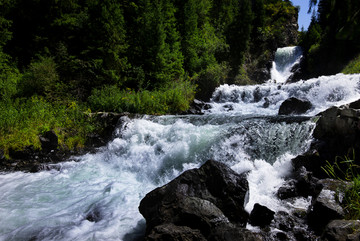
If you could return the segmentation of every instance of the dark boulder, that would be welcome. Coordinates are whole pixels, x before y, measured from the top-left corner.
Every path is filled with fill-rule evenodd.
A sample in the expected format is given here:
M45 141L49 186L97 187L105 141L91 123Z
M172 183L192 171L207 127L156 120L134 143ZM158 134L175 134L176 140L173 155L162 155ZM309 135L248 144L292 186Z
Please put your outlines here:
M321 113L315 129L313 133L314 137L323 143L319 146L318 150L322 159L331 161L335 159L336 156L343 156L347 155L353 151L358 152L360 149L360 126L359 122L360 114L360 110L351 108L348 107L351 106L356 107L356 102L339 107L332 107ZM360 153L355 153L355 157L358 157Z
M165 224L157 226L152 229L150 234L144 239L147 241L181 241L185 240L192 241L192 240L197 241L206 241L205 237L203 236L199 230L188 228L190 227L182 226L178 226L171 223L169 224Z
M43 151L48 152L50 152L56 150L58 146L58 138L54 131L48 131L39 137L41 145Z
M303 114L305 113L312 108L312 105L310 101L306 100L301 100L294 97L291 97L283 102L280 107L279 110L278 114L281 115L301 114Z
M245 175L239 175L224 164L214 161L207 161L203 166L198 169L188 170L172 181L164 186L156 189L146 195L146 196L141 202L139 208L141 214L145 217L147 224L147 235L153 233L156 227L166 224L173 224L177 226L185 226L194 230L199 230L204 237L208 238L212 230L217 226L233 224L239 227L244 227L248 219L248 213L243 209L248 200L248 183Z
M298 156L291 160L295 171L296 172L304 167L305 167L307 171L311 172L314 177L321 178L326 178L328 177L324 171L323 172L322 166L324 166L325 161L320 155L317 151L316 149L315 149L308 152Z
M271 222L274 218L274 214L276 213L265 206L259 205L261 204L256 203L254 206L253 210L251 211L249 219L251 225L256 226L264 227L270 225Z
M322 236L322 240L331 241L356 241L360 240L360 220L333 220L327 225L325 230Z

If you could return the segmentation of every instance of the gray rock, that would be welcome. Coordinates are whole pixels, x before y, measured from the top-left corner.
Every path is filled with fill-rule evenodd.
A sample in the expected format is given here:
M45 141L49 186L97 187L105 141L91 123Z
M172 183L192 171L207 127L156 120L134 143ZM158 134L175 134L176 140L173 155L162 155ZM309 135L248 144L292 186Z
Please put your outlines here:
M351 187L351 185L347 183L341 181L330 179L326 179L324 180L320 180L319 182L323 187L318 196L314 198L310 207L309 206L308 221L310 226L317 232L321 232L331 220L340 219L344 219L345 213L341 205L344 194L347 189Z
M333 220L327 225L325 230L322 236L322 240L331 241L351 241L360 240L360 220Z

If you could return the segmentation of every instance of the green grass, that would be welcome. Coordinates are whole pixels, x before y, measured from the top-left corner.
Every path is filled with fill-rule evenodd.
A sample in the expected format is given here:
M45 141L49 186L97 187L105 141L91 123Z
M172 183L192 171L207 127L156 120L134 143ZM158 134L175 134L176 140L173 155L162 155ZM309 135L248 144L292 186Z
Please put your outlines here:
M59 144L61 149L72 149L83 146L86 140L87 133L94 131L94 126L90 118L86 113L85 109L77 105L77 102L70 102L66 105L62 104L52 104L40 97L34 96L29 99L17 99L13 102L5 101L0 101L0 149L4 150L6 157L10 148L17 150L23 149L27 146L32 146L36 149L40 149L41 145L39 139L39 135L49 130L54 130L59 138Z
M357 56L357 57L348 63L346 67L342 70L342 73L347 74L351 74L360 73L360 55Z
M344 207L346 211L346 219L355 220L360 218L360 166L355 163L355 153L354 151L352 157L347 156L343 157L337 157L333 164L328 163L323 169L330 177L336 179L352 183L352 187L345 191L345 198Z
M160 89L152 91L145 90L141 91L134 91L130 89L123 90L115 86L106 86L101 89L94 90L88 101L91 108L94 111L123 112L158 115L162 114L177 113L187 110L191 102L194 98L195 92L195 86L187 81L180 81Z

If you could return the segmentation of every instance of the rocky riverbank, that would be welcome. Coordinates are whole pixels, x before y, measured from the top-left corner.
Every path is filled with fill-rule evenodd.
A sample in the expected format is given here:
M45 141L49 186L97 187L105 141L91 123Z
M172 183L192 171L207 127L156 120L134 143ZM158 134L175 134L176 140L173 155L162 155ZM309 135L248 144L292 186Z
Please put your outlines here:
M10 149L8 157L6 158L3 151L0 148L0 172L18 171L33 172L37 172L43 170L55 169L59 167L55 164L68 160L73 156L81 155L87 153L93 153L100 147L106 145L113 137L113 132L117 125L119 118L124 115L130 115L127 113L121 113L99 112L93 114L99 124L101 132L94 134L89 134L85 145L81 148L70 150L61 148L58 142L58 138L53 131L49 131L39 136L39 138L41 145L41 149L36 149L32 146L29 146L22 150L14 150Z

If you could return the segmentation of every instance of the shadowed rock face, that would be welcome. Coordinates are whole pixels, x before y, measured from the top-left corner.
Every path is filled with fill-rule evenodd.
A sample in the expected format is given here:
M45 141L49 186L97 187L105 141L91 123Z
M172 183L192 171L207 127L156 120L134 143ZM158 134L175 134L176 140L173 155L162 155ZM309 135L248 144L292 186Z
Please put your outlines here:
M165 186L158 188L149 193L141 202L139 208L140 212L146 218L148 240L152 240L151 237L162 237L161 230L170 230L168 225L175 225L177 228L170 229L177 233L171 234L177 237L183 232L185 236L180 240L187 240L189 235L192 237L197 237L196 240L203 240L198 237L198 230L204 238L208 239L214 234L221 235L223 229L231 229L244 227L248 220L248 213L243 209L248 200L248 192L249 188L245 175L239 175L224 164L214 161L208 161L203 166L198 169L188 170ZM195 232L189 234L189 228Z

